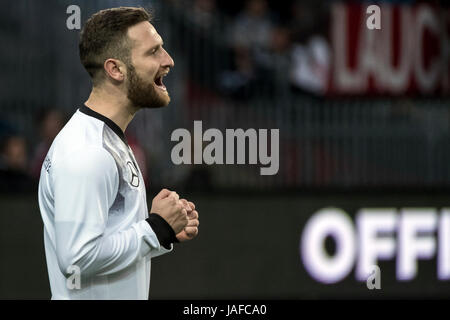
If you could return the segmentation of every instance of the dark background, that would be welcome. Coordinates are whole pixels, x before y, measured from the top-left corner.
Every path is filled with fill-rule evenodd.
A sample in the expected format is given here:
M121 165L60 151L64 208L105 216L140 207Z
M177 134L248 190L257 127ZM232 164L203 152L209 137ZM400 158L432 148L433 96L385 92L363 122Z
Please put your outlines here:
M177 244L173 252L153 259L150 299L388 299L411 298L415 299L450 298L447 281L438 281L436 262L432 260L419 261L417 278L402 283L395 279L395 260L379 262L381 273L381 290L368 290L365 282L356 282L353 271L341 282L331 285L321 284L312 279L304 269L299 251L301 234L307 219L319 209L330 206L341 208L353 216L360 207L448 207L448 196L444 194L426 195L408 195L395 193L374 195L365 193L347 194L300 194L246 195L215 194L206 197L201 194L188 194L201 210L201 229L198 238L190 243ZM50 295L43 242L43 227L35 197L14 197L0 199L1 207L10 214L3 214L1 220L1 256L6 258L2 261L0 272L1 297L8 299L48 299Z
M175 252L153 259L150 297L156 299L199 299L268 298L272 299L375 298L449 298L448 281L437 281L436 260L420 261L418 275L413 281L401 282L395 279L395 260L379 262L382 272L382 290L368 290L365 283L356 281L353 272L341 282L327 286L316 281L305 271L299 252L300 240L304 225L313 214L324 207L334 206L343 209L352 217L361 208L396 207L430 207L438 209L449 206L450 166L450 100L447 91L439 89L426 93L413 89L393 95L370 89L366 92L341 94L327 89L314 89L293 79L295 49L334 53L331 36L333 6L347 2L319 1L254 1L264 8L255 23L255 30L263 30L261 40L244 23L251 15L245 1L233 3L219 0L153 1L41 1L21 0L6 2L0 13L0 32L2 36L0 92L0 258L0 299L49 299L50 295L43 242L43 227L37 200L37 184L42 161L54 136L88 96L91 84L78 59L78 30L66 29L67 7L73 4L80 6L82 23L92 14L100 9L118 6L141 5L154 9L154 24L164 40L165 47L175 60L175 67L165 81L172 98L170 106L159 110L145 110L138 113L126 133L146 178L149 202L163 186L196 203L201 223L199 237L192 242L176 245ZM203 128L280 129L280 170L275 176L259 176L260 165L174 165L170 159L172 131L177 128L192 129L194 120L203 120ZM417 7L420 3L413 1L384 1L383 5ZM434 0L432 4L448 22L448 5ZM318 39L329 46L312 47L310 39ZM304 57L310 65L320 57L310 53ZM363 10L369 2L352 1L358 10ZM331 61L326 73L332 76L334 70Z

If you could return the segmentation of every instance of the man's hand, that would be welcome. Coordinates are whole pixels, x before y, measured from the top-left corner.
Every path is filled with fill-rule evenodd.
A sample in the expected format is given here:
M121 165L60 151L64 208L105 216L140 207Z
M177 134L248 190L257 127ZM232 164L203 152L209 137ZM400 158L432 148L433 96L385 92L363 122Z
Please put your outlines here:
M179 197L177 193L166 189L162 189L158 195L156 195L152 202L152 205L150 213L154 213L158 214L167 221L167 222L172 228L176 234L180 233L188 224L188 216L187 211L183 202L179 200Z
M198 233L199 220L199 216L197 211L195 209L195 204L184 199L179 200L182 202L187 213L188 222L185 228L180 232L176 234L177 239L181 242L185 241L190 240L196 237Z

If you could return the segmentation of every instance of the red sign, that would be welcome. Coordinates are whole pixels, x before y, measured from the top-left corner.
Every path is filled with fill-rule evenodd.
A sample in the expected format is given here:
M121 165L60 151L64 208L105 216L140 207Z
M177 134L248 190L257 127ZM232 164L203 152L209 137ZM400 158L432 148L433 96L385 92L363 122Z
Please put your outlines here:
M339 3L332 6L331 29L332 55L332 65L328 90L328 94L377 94L400 95L406 94L427 95L448 95L450 90L450 78L449 57L450 48L449 37L450 33L449 23L450 9L434 7L424 3L413 6L409 5L380 5L380 29L370 29L366 23L372 13L366 13L367 6L360 5Z

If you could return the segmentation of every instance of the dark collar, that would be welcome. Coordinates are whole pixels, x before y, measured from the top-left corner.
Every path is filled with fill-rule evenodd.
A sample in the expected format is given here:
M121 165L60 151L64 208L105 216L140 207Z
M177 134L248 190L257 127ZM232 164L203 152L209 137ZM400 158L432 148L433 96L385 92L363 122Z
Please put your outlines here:
M102 121L115 132L126 145L128 145L126 138L124 134L124 133L119 126L110 119L91 109L85 105L82 105L79 109L79 111L89 116L91 116L97 119Z

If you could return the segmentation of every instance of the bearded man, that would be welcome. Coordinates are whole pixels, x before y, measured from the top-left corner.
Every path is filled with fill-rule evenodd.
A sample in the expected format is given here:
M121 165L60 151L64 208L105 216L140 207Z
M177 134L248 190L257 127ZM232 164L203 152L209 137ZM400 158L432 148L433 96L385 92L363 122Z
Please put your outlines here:
M166 107L171 100L163 81L175 62L163 47L163 40L151 23L151 15L144 8L120 7L100 11L88 19L80 35L79 50L81 62L92 79L93 87L88 100L79 108L54 140L42 166L38 191L40 211L44 224L44 237L46 257L52 295L52 299L149 299L151 258L171 251L175 242L193 239L198 233L198 214L193 203L179 197L176 192L164 189L153 199L149 215L145 187L140 169L123 133L139 109Z

